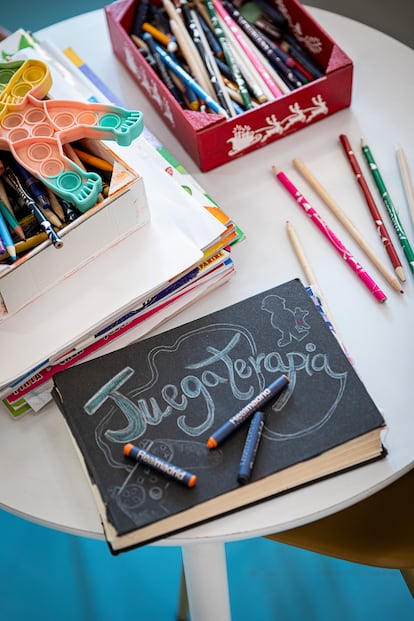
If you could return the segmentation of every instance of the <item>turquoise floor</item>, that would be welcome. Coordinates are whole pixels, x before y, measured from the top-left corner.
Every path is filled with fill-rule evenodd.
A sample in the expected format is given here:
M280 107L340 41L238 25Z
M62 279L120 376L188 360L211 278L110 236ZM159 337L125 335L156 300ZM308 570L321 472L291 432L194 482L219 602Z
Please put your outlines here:
M4 512L0 512L0 531L2 535L2 547L0 567L0 620L5 621L125 621L174 621L175 617L181 558L180 548L149 546L113 558L104 542L79 538L33 524ZM398 571L371 568L327 558L262 539L226 544L232 616L232 621L411 621L414 617L414 602Z

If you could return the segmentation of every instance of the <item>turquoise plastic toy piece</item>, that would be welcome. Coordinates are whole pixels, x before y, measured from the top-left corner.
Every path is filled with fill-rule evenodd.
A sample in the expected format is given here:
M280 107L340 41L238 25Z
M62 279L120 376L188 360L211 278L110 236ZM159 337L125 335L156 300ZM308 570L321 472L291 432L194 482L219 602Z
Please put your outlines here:
M86 138L100 140L114 140L122 146L127 146L140 135L144 126L142 112L128 110L113 105L61 100L43 100L49 91L52 81L48 67L42 60L26 60L0 64L0 149L9 150L18 162L59 196L74 205L83 213L95 205L102 188L102 182L98 173L86 172L64 154L63 144Z

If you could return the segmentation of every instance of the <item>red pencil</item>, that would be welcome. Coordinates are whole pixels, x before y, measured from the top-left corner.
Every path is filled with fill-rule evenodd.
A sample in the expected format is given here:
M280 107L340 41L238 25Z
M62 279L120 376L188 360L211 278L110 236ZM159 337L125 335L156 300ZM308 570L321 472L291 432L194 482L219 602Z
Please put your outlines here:
M389 257L396 274L401 281L405 281L405 276L401 262L395 249L371 192L347 137L342 133L339 138L357 181L361 189L370 212L376 226L377 231Z

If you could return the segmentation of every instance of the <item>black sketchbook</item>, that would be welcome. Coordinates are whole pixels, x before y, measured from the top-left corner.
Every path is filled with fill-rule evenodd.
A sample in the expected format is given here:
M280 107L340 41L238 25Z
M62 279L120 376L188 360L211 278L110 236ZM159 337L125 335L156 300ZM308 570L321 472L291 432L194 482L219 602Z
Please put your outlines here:
M194 321L55 374L53 395L68 425L92 485L110 548L114 553L148 543L294 488L381 457L384 453L381 440L384 419L352 366L300 281L296 279ZM237 473L249 425L246 421L215 449L207 449L207 440L214 431L251 401L281 374L286 374L291 381L278 397L264 406L265 422L250 481L245 485L238 484ZM130 443L197 475L196 486L189 488L124 455L124 446Z

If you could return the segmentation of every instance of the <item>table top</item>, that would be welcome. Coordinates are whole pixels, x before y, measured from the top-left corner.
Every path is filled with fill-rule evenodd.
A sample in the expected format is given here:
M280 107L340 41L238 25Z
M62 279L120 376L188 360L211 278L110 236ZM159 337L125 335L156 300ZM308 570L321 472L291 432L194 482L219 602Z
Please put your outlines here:
M389 455L384 459L238 512L184 532L160 543L175 545L207 541L226 541L263 535L300 525L341 509L377 491L400 476L414 465L414 418L411 414L414 392L412 356L414 349L414 278L404 261L407 279L402 296L377 276L389 298L385 304L379 304L314 228L272 175L271 166L276 165L294 178L299 179L292 166L292 158L301 158L318 177L385 262L386 256L339 144L338 134L346 133L355 146L363 137L373 149L410 240L414 234L397 166L396 147L401 143L414 169L414 117L412 111L414 83L403 78L412 70L414 51L385 35L355 21L318 9L308 9L355 63L352 106L299 132L207 173L201 173L174 136L163 124L112 52L103 10L95 11L67 20L36 33L38 38L52 41L61 49L71 46L116 93L126 106L143 111L148 127L234 219L246 233L247 239L233 249L237 272L231 281L162 326L167 328L227 305L286 280L303 275L288 241L285 229L286 218L293 223L302 240L339 331L369 392L383 412L388 426L383 439ZM3 410L0 415L0 507L39 523L70 532L95 537L103 537L101 525L90 489L63 420L53 403L39 413L15 421ZM320 212L365 265L368 261L325 207L321 205ZM301 181L300 186L311 201L314 195Z

